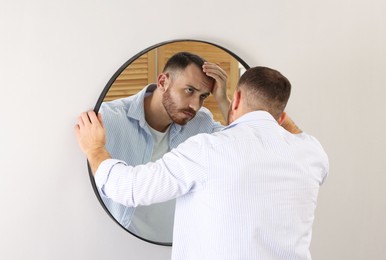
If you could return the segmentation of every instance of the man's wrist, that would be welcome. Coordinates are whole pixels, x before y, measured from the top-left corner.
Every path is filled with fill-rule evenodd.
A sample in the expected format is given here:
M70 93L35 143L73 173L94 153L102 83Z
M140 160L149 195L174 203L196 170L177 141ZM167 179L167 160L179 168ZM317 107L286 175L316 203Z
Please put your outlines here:
M98 147L90 149L85 152L87 157L88 158L90 159L98 157L106 153L108 151L104 148L106 147Z
M92 149L86 152L88 153L86 153L90 166L90 167L94 176L99 166L103 161L107 159L111 159L111 157L109 153L106 149L105 147L101 147L93 149Z

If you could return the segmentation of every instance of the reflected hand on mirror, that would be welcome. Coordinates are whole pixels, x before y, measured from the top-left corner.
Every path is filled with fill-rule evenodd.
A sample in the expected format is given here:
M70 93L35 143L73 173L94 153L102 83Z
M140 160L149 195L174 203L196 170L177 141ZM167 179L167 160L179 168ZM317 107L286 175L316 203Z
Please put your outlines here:
M225 120L226 122L227 118L228 110L230 103L230 101L228 97L226 92L227 88L227 84L228 76L224 70L217 64L209 62L205 62L203 66L203 72L208 76L213 78L214 80L214 84L211 92L214 98L217 102L220 109Z
M97 169L102 162L107 159L111 158L105 147L106 139L106 135L105 130L102 119L100 114L96 115L95 111L87 111L89 112L84 112L79 116L77 125L75 125L75 131L77 140L80 147L83 152L87 157L89 161L91 169L94 175Z

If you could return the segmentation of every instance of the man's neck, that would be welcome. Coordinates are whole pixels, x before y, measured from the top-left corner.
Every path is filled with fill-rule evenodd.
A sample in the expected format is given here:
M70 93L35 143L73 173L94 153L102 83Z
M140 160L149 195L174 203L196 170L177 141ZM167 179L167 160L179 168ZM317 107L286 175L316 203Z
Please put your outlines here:
M161 101L162 101L160 96L158 94L156 89L151 95L145 97L144 101L144 105L145 119L148 125L152 128L160 132L165 132L168 128L172 121L166 111Z

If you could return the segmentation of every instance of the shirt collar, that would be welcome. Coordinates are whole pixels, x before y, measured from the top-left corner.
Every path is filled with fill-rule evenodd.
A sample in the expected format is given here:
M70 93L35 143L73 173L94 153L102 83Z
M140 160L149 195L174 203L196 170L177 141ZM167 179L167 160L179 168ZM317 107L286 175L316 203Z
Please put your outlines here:
M269 112L261 110L259 110L257 111L249 112L243 115L239 118L233 122L229 125L224 128L224 130L227 129L231 128L239 124L244 124L244 123L260 121L262 120L267 121L271 121L277 123L277 122Z
M127 117L135 119L139 121L141 127L143 128L148 125L147 124L145 117L144 104L144 100L147 95L153 94L153 93L157 87L158 86L154 83L148 85L139 92L136 95L132 96L132 102L127 111ZM182 130L182 126L172 122L171 128L174 131L178 132Z
M144 99L148 94L152 94L156 88L158 86L155 84L149 84L139 92L136 95L132 96L132 102L128 108L127 113L127 117L135 119L139 121L141 125L147 124L146 123L145 119L144 104Z

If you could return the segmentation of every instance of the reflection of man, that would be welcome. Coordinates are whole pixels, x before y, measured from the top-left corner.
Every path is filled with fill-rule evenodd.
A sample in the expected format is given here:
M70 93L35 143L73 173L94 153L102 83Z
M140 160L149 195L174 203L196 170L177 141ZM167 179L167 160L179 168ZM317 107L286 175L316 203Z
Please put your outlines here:
M87 155L97 185L105 195L120 203L131 206L152 204L177 198L175 217L172 254L175 259L311 259L309 250L313 220L319 188L328 174L328 158L320 144L314 137L301 132L283 112L289 97L291 87L289 81L277 71L263 67L256 67L246 71L240 79L230 107L228 117L229 125L224 130L211 134L202 134L192 137L155 162L134 167L118 160L112 159L104 147L104 128L94 112L82 113L76 128L77 137L82 151ZM283 122L297 134L292 134L279 125ZM125 188L116 184L122 182L126 183Z
M201 107L205 99L211 92L217 100L225 117L229 104L225 89L227 75L221 68L214 64L204 62L202 58L194 54L183 52L172 56L167 63L163 71L158 77L158 84L151 84L134 96L102 104L101 111L107 134L107 140L106 147L113 157L124 161L131 165L137 165L156 160L189 137L201 133L211 133L222 128L220 124L213 121L211 113L206 109ZM170 201L153 205L134 208L125 206L112 201L101 194L104 203L116 220L133 233L145 239L161 242L171 242L175 201ZM121 185L126 185L122 181Z

